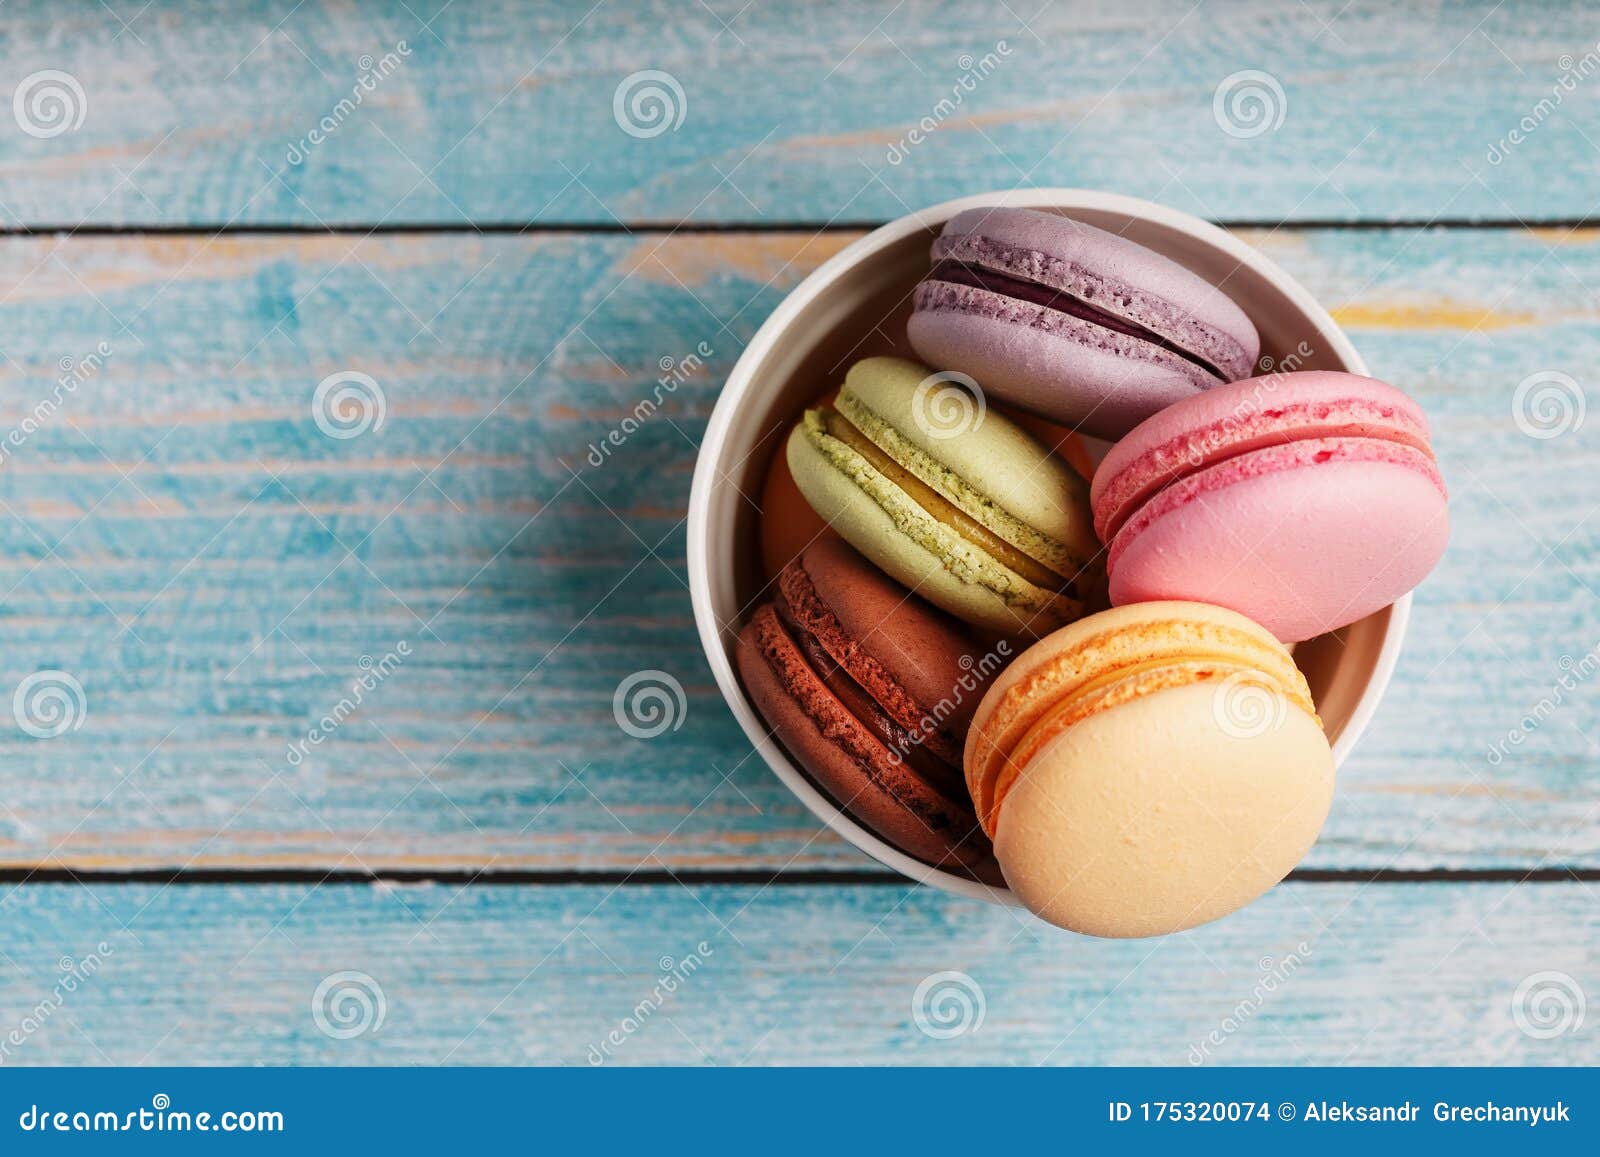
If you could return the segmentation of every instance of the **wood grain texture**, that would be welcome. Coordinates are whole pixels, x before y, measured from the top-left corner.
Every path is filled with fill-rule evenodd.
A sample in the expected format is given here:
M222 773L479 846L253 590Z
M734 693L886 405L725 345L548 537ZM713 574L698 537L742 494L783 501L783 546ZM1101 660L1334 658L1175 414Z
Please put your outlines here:
M41 740L9 725L0 734L0 859L9 864L493 868L859 868L867 861L820 829L757 760L722 704L699 651L685 585L682 524L696 443L723 376L757 325L803 274L849 239L845 234L717 236L10 238L0 242L0 396L19 445L0 439L0 700L39 670L66 670L82 684L87 711L76 730ZM1581 390L1595 361L1600 233L1396 229L1247 232L1336 311L1376 372L1415 393L1430 416L1453 501L1453 547L1418 595L1410 638L1392 691L1343 778L1331 821L1308 867L1600 865L1592 651L1600 641L1593 423L1548 440L1522 434L1512 414L1516 384L1541 370L1569 373ZM684 685L688 712L680 729L649 741L622 733L611 710L617 684L639 669L664 669ZM312 419L317 383L344 369L372 374L386 398L382 425L356 438L329 438ZM705 360L599 468L586 454L654 390L663 357L680 364L705 342ZM326 741L290 755L364 671L404 642L411 651ZM104 362L29 428L67 358L79 365L104 342Z
M1600 122L1592 92L1595 34L1578 3L1410 5L1142 0L1111 4L1011 4L996 0L928 8L879 0L814 4L706 4L408 0L358 5L192 0L115 13L110 6L11 0L0 36L7 87L43 69L67 71L83 88L81 126L48 138L0 132L0 221L10 225L315 224L557 222L879 220L956 195L1021 185L1082 185L1148 196L1209 217L1243 220L1545 219L1592 215ZM630 136L613 113L619 86L643 69L668 73L673 130ZM1240 85L1266 95L1267 110L1243 100L1227 134L1213 106ZM648 133L657 123L647 102L633 122ZM1269 72L1272 81L1225 81L1249 70Z
M741 1064L1596 1064L1600 1040L1589 1025L1542 1040L1520 1031L1511 1011L1516 989L1534 973L1562 973L1592 1000L1597 976L1595 898L1584 885L1286 886L1217 925L1156 941L1090 941L1046 928L1013 912L907 888L477 888L36 886L15 890L0 903L10 934L0 959L0 1036L25 1022L62 976L59 960L101 956L97 971L4 1053L4 1063L588 1064L613 1029L622 1040L597 1056L606 1063ZM924 1035L911 1012L919 983L948 970L967 974L984 1011L981 1026L946 1040ZM350 972L385 1013L376 1030L341 1040L322 1034L312 1016L313 996L326 976ZM658 990L664 970L682 981Z

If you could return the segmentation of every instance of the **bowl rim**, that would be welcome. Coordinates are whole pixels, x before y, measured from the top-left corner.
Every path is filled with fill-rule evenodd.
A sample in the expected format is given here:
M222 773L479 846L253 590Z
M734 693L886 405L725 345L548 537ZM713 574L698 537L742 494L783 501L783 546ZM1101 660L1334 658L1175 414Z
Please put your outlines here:
M710 533L708 515L719 459L735 415L754 386L756 369L797 316L844 274L875 253L914 234L938 227L959 212L980 207L1015 207L1070 212L1082 210L1116 213L1168 227L1211 245L1267 279L1299 308L1349 373L1367 375L1366 363L1333 318L1302 285L1264 254L1215 225L1175 208L1127 195L1072 187L1040 187L974 194L934 204L884 224L840 250L795 286L750 339L728 376L702 437L691 485L686 538L687 563L693 613L701 643L722 696L750 742L776 776L828 828L877 861L912 880L952 894L1020 908L1016 894L926 864L894 848L848 815L810 783L773 739L740 684L714 611L709 571ZM1384 636L1371 676L1333 748L1336 769L1349 756L1367 728L1393 677L1409 622L1412 595L1408 592L1390 606Z

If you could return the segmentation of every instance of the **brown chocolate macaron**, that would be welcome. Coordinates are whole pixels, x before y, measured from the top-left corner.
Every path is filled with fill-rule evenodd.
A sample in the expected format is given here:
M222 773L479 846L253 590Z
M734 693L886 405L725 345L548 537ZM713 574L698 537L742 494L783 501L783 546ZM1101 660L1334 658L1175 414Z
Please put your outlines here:
M990 844L978 825L961 771L966 731L987 683L1009 658L1005 644L985 655L957 621L910 593L838 539L818 540L778 575L776 601L759 609L741 632L736 661L751 699L792 757L841 807L884 840L927 863L999 884Z

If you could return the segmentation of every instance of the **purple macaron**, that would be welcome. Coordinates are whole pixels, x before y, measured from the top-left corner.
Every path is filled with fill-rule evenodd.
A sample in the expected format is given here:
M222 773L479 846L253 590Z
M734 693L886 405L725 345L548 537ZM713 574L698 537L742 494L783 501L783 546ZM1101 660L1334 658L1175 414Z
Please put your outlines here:
M932 269L916 289L907 338L922 360L940 370L965 372L994 397L1093 436L1114 439L1168 405L1216 385L1252 375L1260 347L1260 337L1244 312L1219 289L1170 259L1116 234L1050 212L998 207L964 211L950 220L932 246Z

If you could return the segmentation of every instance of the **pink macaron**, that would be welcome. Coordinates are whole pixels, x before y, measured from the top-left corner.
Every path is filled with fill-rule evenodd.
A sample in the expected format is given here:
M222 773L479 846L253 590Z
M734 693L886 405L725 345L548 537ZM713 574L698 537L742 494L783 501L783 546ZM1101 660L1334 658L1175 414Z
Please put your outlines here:
M932 246L932 269L917 288L906 335L922 360L939 370L964 372L995 397L1086 434L1115 439L1171 403L1253 373L1259 349L1259 334L1243 311L1218 288L1172 260L1121 236L1060 215L1033 210L995 207L964 211L950 220Z
M1185 399L1141 423L1107 454L1093 480L1091 495L1097 533L1108 548L1109 593L1113 605L1178 598L1222 605L1257 620L1284 642L1300 641L1345 626L1391 603L1418 584L1441 558L1448 536L1447 493L1429 443L1427 420L1411 398L1383 382L1349 374L1319 371L1269 375L1236 382Z

